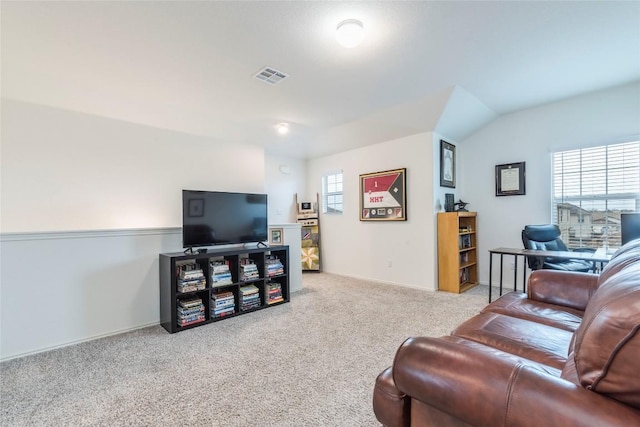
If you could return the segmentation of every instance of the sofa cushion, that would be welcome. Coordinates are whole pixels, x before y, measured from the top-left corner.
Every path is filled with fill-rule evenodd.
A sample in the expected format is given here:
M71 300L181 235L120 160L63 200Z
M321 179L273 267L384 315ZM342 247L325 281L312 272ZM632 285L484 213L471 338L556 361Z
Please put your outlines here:
M532 321L568 331L573 332L577 329L582 320L583 311L572 308L529 299L525 293L512 292L504 295L484 308L481 312L492 312Z
M593 296L585 312L582 323L576 331L572 345L573 349L573 363L581 385L593 391L603 394L640 409L640 380L638 363L640 359L640 288L640 263L636 254L636 262L627 262L625 268L605 278Z
M483 312L467 320L453 331L452 335L481 343L502 351L559 369L563 368L567 360L568 350L573 334L569 331L530 321L492 312Z

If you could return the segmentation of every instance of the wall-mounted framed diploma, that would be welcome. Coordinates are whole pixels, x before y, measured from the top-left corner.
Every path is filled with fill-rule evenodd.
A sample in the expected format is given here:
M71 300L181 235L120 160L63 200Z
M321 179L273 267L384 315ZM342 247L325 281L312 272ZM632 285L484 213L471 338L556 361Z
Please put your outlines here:
M514 163L495 165L495 174L496 196L525 195L526 193L525 180L526 176L525 171L525 162Z

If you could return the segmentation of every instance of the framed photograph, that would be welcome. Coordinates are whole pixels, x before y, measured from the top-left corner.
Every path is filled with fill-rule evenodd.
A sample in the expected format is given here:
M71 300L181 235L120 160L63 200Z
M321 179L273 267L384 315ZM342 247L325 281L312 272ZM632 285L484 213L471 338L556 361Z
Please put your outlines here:
M406 204L406 168L363 174L359 175L360 185L360 221L406 221L407 217Z
M190 199L188 202L188 216L191 217L200 217L204 216L204 199Z
M526 194L525 181L526 176L525 171L525 162L520 162L514 163L495 165L495 174L496 196L524 195Z
M447 142L441 139L440 144L440 186L443 187L455 188L456 166L456 161L455 154L456 146Z
M269 244L272 245L281 245L283 242L283 228L272 228L270 229L269 230Z

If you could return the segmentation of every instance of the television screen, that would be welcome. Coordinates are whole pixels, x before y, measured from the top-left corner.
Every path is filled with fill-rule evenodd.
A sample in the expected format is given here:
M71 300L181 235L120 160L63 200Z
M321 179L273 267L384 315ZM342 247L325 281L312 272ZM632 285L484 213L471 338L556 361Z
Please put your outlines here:
M259 242L267 240L267 194L260 194L238 193L183 190L183 247L207 246L240 243Z
M640 213L621 213L621 242L623 245L634 239L640 238Z

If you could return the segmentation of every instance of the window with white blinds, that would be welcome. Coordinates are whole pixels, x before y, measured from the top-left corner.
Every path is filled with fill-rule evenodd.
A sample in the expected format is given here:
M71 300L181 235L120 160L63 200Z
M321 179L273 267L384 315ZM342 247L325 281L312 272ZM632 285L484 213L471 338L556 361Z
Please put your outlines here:
M323 176L322 181L322 212L332 214L342 214L343 210L343 175L341 171L340 173L331 174Z
M620 246L620 214L624 212L637 212L640 205L640 141L559 152L553 153L552 178L553 183L552 216L554 222L559 225L562 233L562 240L571 248L587 247L592 248Z

